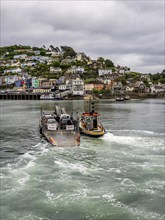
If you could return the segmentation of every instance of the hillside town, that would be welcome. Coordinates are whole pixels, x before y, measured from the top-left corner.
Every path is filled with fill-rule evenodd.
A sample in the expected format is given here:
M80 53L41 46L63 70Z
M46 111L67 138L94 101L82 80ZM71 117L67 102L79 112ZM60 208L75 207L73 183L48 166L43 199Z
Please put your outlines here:
M1 52L0 63L0 82L1 94L10 93L28 93L44 95L53 93L62 95L66 97L69 95L71 97L83 97L88 94L94 94L100 98L105 97L107 98L115 95L130 94L143 95L150 94L155 95L160 97L165 95L165 69L160 73L151 74L149 73L144 74L135 72L128 67L119 65L115 66L111 60L100 57L96 60L94 60L88 56L83 52L75 52L73 48L65 46L61 46L61 48L50 45L47 49L44 45L42 48L26 46L16 45L14 46L0 48Z

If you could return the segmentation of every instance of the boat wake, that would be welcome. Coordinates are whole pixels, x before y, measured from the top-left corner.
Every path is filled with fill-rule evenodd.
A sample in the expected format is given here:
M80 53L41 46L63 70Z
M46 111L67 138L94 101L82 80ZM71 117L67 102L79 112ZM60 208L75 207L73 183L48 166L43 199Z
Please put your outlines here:
M36 161L39 157L44 155L48 150L47 145L49 144L43 144L39 143L33 146L32 146L30 150L22 155L21 155L17 157L12 161L11 161L5 166L1 167L1 171L0 173L1 183L2 183L4 187L3 191L10 192L10 193L13 192L14 193L21 189L20 188L21 186L22 188L29 179L29 172L31 169L31 168L35 166L36 162ZM6 184L7 188L5 190L5 186ZM9 186L10 184L10 188Z
M130 134L133 136L133 135L137 135L136 136L140 134L142 135L146 134L147 135L153 135L151 136L155 135L160 136L164 136L164 133L158 133L153 131L143 130L139 130L133 129L135 130L122 129L124 130L106 130L108 134L109 133L111 132L115 133Z
M153 151L159 154L164 154L165 149L164 144L164 139L162 135L161 134L151 133L147 131L129 131L127 130L122 132L124 133L121 136L121 131L116 131L114 132L115 134L108 132L103 136L104 137L99 138L108 143L115 144L117 144L121 146L126 146L138 149L144 149Z

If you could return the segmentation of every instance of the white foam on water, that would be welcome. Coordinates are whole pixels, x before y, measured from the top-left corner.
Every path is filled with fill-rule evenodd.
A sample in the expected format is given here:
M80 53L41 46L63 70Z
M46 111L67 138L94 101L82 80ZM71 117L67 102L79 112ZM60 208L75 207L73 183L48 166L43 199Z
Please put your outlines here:
M128 186L135 186L135 184L132 180L128 178L124 178L121 183L121 185Z
M23 174L26 175L22 178L21 178L17 181L21 186L25 185L25 184L29 179L29 175L26 173Z
M118 173L118 174L122 172L120 169L116 168L111 168L107 171L114 173Z
M20 155L19 157L15 159L15 163L8 163L2 170L1 176L0 176L2 180L6 181L9 179L11 179L8 184L10 189L10 192L8 189L8 193L15 193L17 192L29 181L30 177L29 171L30 171L32 167L34 167L39 156L41 156L45 154L48 150L46 147L48 145L44 145L40 143L37 144L31 147L31 150L27 151L24 155ZM4 189L5 191L5 186ZM3 172L4 170L4 174Z
M116 196L111 192L110 193L104 194L100 197L103 199L107 201L114 207L123 208L127 210L134 216L135 216L135 218L140 220L141 217L147 219L151 219L156 220L160 219L163 220L162 216L160 214L152 212L148 212L148 213L142 211L137 208L131 207L125 204L120 201L116 200L118 199L114 197ZM139 217L136 216L138 215Z
M54 200L54 193L49 192L51 191L46 191L46 197L47 197L49 202L52 202L50 201Z
M5 174L1 173L0 174L0 179L4 178L5 176Z
M91 189L85 188L83 188L77 191L79 192L75 193L74 193L68 196L71 197L75 198L79 198L82 197L80 198L85 197L86 199L87 195L91 192Z
M132 130L126 129L122 129L124 130L106 130L108 133L115 132L130 133L135 134L139 133L137 134L147 134L151 136L154 135L162 136L163 135L164 137L164 133L158 133L153 131L143 130L138 130L134 129Z
M101 196L104 200L105 199L109 202L114 203L116 201L115 197L113 193L107 193L109 194L104 194Z
M164 143L165 145L164 139L160 138L149 137L129 136L125 136L115 135L111 133L108 132L102 137L101 138L103 141L125 145L133 147L135 150L135 147L141 148L149 150L151 150L157 153L161 153L164 154L165 150L165 148Z
M61 167L66 169L69 170L76 170L80 172L81 173L86 174L88 169L84 165L77 163L73 163L66 161L62 160L64 161L54 161L54 163Z
M27 159L36 160L37 158L34 154L33 156L34 151L30 151L32 152L27 152L22 156Z
M39 217L37 216L32 214L31 212L30 214L20 218L19 219L17 218L15 219L22 220L50 220L50 219L46 217L47 218Z
M141 137L137 137L123 136L118 136L111 133L107 133L102 137L101 138L102 140L107 141L113 142L121 144L133 145L137 143L137 141L143 140L142 139Z
M153 189L153 188L157 190L162 190L163 192L165 188L165 184L164 180L160 181L161 180L157 181L159 180L151 180L147 182L146 183L146 187L152 189Z

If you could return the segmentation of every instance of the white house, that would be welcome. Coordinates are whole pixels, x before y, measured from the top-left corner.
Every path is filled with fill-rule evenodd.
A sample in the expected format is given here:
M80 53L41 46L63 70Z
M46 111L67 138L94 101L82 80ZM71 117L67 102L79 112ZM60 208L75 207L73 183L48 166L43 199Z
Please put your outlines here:
M133 92L134 88L133 86L129 85L125 87L125 91L129 93Z
M18 68L14 69L4 70L4 74L9 73L17 73L17 74L22 72L22 69Z
M40 55L40 50L36 50L34 51L35 55Z
M14 82L18 80L18 76L16 76L10 75L12 76L7 76L5 79L6 84L9 85L14 83L16 83Z
M112 69L99 69L98 71L98 75L101 76L109 74L112 74Z
M60 92L61 91L65 91L67 89L67 85L65 84L60 84L59 87Z
M17 55L14 55L13 59L25 59L27 56L27 54L21 54Z
M155 85L151 85L150 88L151 93L156 93L165 92L165 85L164 85L160 83L159 83Z
M78 66L76 69L76 72L80 73L84 73L84 71L85 71L83 67Z
M107 74L109 75L105 75L98 77L98 79L99 81L104 83L105 85L110 84L112 83L110 82L112 82L115 77L116 79L116 75L114 74Z
M130 72L131 71L125 68L120 68L119 70L119 74L123 75L124 74L129 74Z
M72 94L74 95L78 95L83 96L84 94L84 81L82 79L78 78L74 79L72 81Z
M59 67L50 67L50 73L61 73L62 71L63 70Z
M78 67L74 66L70 66L72 67L68 68L66 72L69 73L73 73L71 74L76 73L76 68Z
M19 67L21 65L19 61L17 62L12 61L11 64L12 67Z
M112 94L122 94L123 92L123 86L121 82L120 81L118 82L113 82L112 89Z

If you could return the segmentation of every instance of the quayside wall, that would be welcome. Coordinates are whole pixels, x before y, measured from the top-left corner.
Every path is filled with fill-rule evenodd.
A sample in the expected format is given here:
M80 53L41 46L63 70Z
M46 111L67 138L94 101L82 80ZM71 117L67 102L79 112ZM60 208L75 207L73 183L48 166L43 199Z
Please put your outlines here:
M0 100L38 100L40 99L40 95L38 94L0 94Z

